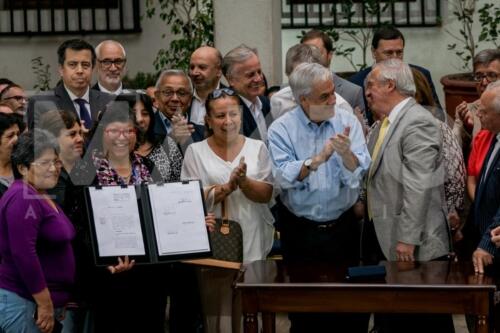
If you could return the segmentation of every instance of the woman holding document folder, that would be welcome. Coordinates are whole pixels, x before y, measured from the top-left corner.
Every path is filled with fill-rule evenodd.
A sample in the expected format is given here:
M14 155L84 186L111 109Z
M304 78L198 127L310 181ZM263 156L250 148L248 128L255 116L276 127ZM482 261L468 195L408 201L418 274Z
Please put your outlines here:
M134 268L134 262L120 257L117 265L108 267L109 272L101 271L99 283L95 286L97 298L92 308L94 323L94 332L119 333L133 332L164 333L167 296L167 289L171 280L169 266L165 265L139 266ZM125 96L119 96L98 118L98 122L93 129L91 142L88 148L96 171L95 185L105 186L112 185L137 185L145 182L150 183L163 180L151 161L135 152L139 127L133 107L136 102ZM205 220L209 227L215 223L214 218L210 216Z
M95 287L95 299L92 305L94 332L164 332L166 300L167 296L166 291L168 274L166 266L150 266L134 267L134 261L129 261L128 257L118 258L117 265L108 267L109 272L101 269L98 283ZM137 142L138 124L130 101L119 97L98 116L98 123L94 126L89 147L89 153L96 172L94 184L102 186L115 185L138 185L145 182L153 182L152 174L154 165L150 161L134 152Z

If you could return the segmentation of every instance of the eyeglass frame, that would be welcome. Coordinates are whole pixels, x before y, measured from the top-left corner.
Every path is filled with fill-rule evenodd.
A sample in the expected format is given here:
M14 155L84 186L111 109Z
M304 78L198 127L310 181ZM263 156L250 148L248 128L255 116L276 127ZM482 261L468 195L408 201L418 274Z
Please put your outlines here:
M130 138L131 135L137 135L137 129L135 128L121 129L109 128L104 130L104 133L110 136L111 137L118 138L123 135L126 138ZM110 132L112 132L114 131L118 132L118 135L110 134Z
M6 97L1 100L7 100L14 99L18 102L23 101L26 103L29 101L28 97L18 95L7 97Z
M219 88L221 89L216 89L214 90L208 95L207 100L214 100L222 97L223 95L228 96L235 96L238 94L233 89L229 88Z
M161 89L163 90L159 90L158 93L165 98L171 99L174 95L177 95L177 97L182 99L192 95L192 93L188 91L186 91L185 95L184 93L180 94L178 93L184 91L183 89L175 90L174 90L171 92L166 89L165 90Z
M114 64L116 68L120 69L124 68L125 65L127 60L126 58L122 58L110 59L104 58L106 59L98 59L98 61L101 65L103 68L108 69Z
M48 160L40 162L32 161L30 164L41 167L42 169L47 170L48 170L53 166L57 169L59 169L63 167L63 162L59 159L55 160Z
M486 78L491 84L491 82L495 82L500 78L500 74L495 72L489 72L485 73L474 73L473 77L474 79L474 81L479 82L483 81ZM494 77L494 79L490 79L493 77Z

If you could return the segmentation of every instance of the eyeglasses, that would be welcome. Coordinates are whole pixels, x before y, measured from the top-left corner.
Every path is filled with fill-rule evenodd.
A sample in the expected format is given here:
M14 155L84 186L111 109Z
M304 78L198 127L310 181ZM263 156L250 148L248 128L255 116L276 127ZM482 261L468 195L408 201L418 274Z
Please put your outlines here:
M62 167L63 165L61 160L41 160L43 161L33 162L31 164L38 166L43 169L46 170L51 169L49 168L53 166L57 169L63 168Z
M3 100L7 100L14 99L18 102L26 102L24 103L28 102L28 98L24 96L16 95L14 96L12 96L4 98Z
M167 89L165 90L161 90L160 93L162 95L166 98L171 98L175 95L180 98L184 98L191 95L191 93L185 90L180 89L176 91L176 90Z
M475 73L474 76L474 80L479 82L485 79L485 78L490 82L495 82L499 78L499 74L494 72L489 72L485 73Z
M237 93L233 90L229 88L222 88L220 89L216 89L213 91L208 95L208 99L211 100L217 99L223 96L223 95L230 96L235 96L236 94Z
M106 129L105 132L107 135L113 138L117 138L121 136L122 135L126 138L128 138L133 135L135 135L137 131L136 130L135 128L123 129L116 129L112 128L110 129Z
M104 68L109 68L114 64L116 68L122 68L126 62L126 59L122 58L118 58L116 59L108 59L98 60L99 62L103 67Z

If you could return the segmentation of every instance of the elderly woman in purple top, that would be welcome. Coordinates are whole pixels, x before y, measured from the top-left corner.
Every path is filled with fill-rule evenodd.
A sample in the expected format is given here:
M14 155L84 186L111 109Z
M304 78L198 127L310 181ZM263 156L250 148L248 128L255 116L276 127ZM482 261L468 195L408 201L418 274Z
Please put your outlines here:
M0 331L5 333L30 332L52 332L57 320L61 319L64 307L70 296L70 288L74 282L75 264L71 242L75 235L75 230L59 206L45 192L56 185L62 164L58 157L55 141L46 133L39 130L21 135L11 156L13 173L15 180L0 201L0 253L2 260L0 267Z

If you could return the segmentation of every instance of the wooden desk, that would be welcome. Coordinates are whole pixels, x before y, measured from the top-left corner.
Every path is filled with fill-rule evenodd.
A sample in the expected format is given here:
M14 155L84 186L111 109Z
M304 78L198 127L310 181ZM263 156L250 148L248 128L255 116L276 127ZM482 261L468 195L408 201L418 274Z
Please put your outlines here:
M241 293L245 333L257 332L257 313L262 312L264 332L275 332L275 312L330 312L389 313L460 313L477 315L476 333L488 333L488 320L492 306L495 286L491 277L474 274L471 263L432 262L418 263L407 263L385 262L387 273L385 280L365 283L349 283L345 281L346 267L323 264L286 264L281 261L258 261L245 266L235 284L236 290Z

